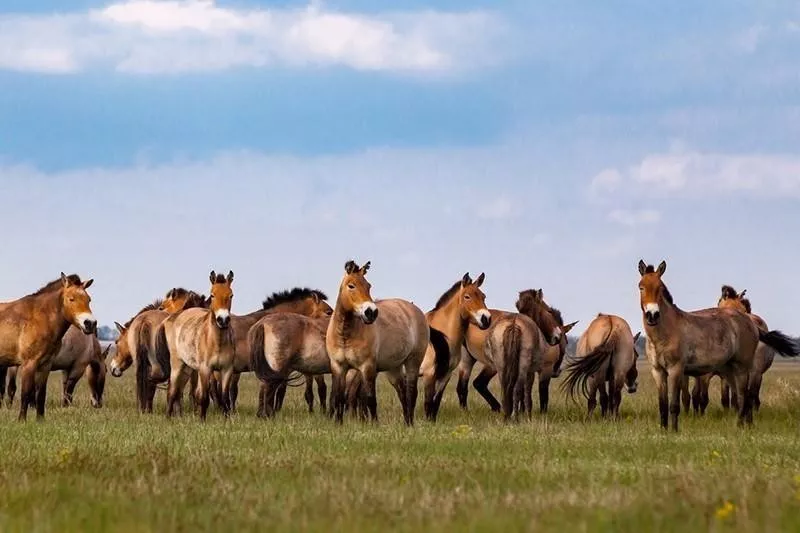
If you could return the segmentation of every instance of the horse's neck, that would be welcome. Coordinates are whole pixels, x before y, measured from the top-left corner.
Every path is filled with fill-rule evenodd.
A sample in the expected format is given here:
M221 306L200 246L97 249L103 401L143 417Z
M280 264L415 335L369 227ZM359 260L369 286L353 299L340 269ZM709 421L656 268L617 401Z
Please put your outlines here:
M212 345L218 347L223 347L229 345L233 345L234 339L232 332L232 327L223 330L216 325L216 320L213 312L209 312L206 321L206 333Z
M63 338L69 328L71 323L66 319L61 301L62 293L60 290L42 296L42 300L36 303L36 310L37 314L44 315L48 321L49 331L55 332L55 338L59 340Z
M459 346L463 343L469 322L461 318L458 306L451 302L439 309L429 312L429 322L430 326L442 332L447 338L452 348Z
M359 330L360 323L363 324L355 313L345 311L338 302L331 319L333 326L333 330L337 340L345 342L356 335Z
M648 337L657 345L664 343L668 343L677 336L681 335L681 323L685 313L675 305L663 300L660 305L661 313L661 318L657 326L648 326L645 321L645 327Z

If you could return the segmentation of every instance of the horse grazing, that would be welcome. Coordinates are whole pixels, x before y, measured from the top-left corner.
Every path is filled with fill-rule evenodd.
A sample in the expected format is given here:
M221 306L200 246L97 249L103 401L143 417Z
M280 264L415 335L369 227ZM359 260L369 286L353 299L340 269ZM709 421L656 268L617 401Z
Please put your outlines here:
M62 397L62 406L67 407L73 404L74 391L80 379L86 374L89 383L92 406L96 408L102 407L105 379L107 369L106 360L111 346L110 344L103 350L95 334L87 335L72 325L63 337L61 348L51 363L51 371L62 371L63 376ZM11 407L17 388L16 381L17 367L12 367L8 374L8 406Z
M144 307L124 325L114 322L119 334L116 342L116 353L110 364L111 372L114 377L121 377L127 368L136 362L136 398L141 413L152 413L157 384L168 381L168 370L164 371L155 358L155 333L163 321L171 315L190 308L205 308L208 304L207 298L203 295L181 288L172 288L163 300L159 299Z
M624 319L614 315L598 314L578 341L575 359L566 366L567 376L561 386L573 400L578 388L588 400L588 416L591 417L597 405L597 394L599 390L601 412L603 417L609 414L618 418L622 395L622 387L627 384L628 393L634 393L637 388L636 353L635 344L641 333L634 337L630 327Z
M520 291L516 305L519 314L491 308L492 324L489 330L481 330L472 325L468 327L459 365L459 380L457 390L461 407L466 410L470 375L476 361L482 362L483 368L473 382L473 386L489 405L492 410L498 412L502 409L507 419L515 411L532 412L532 387L536 372L542 372L546 354L550 347L560 347L564 336L564 332L551 307L545 303L542 290L531 290ZM500 403L489 390L489 383L499 371L501 376L504 404ZM493 335L492 350L488 350L489 337ZM515 388L519 385L524 388L519 391ZM507 330L509 336L502 340Z
M194 369L198 372L198 382L195 391L196 402L200 408L200 417L205 421L210 399L209 384L213 370L221 371L221 386L220 405L225 415L229 414L229 388L234 369L235 339L230 327L233 292L231 286L234 278L232 270L227 276L211 271L209 278L211 283L210 303L208 308L190 308L170 316L160 324L156 333L155 348L155 357L157 361L169 360L170 378L168 397L167 416L173 416L179 401L179 396Z
M418 307L408 301L397 299L373 300L370 294L371 286L365 276L370 267L369 261L361 268L353 260L345 263L345 274L341 282L335 307L326 332L326 347L329 355L333 379L332 402L336 421L342 424L346 401L346 375L350 369L359 370L363 383L363 399L372 419L377 422L376 376L378 372L385 372L400 398L406 425L413 425L417 396L419 370L430 340L430 330L424 314Z
M752 424L753 387L750 378L758 342L763 342L780 353L790 356L800 355L800 345L780 332L760 330L746 314L736 309L716 308L686 313L677 306L662 279L666 269L666 262L662 261L657 269L640 261L638 267L641 278L639 282L640 302L647 341L647 354L658 390L661 426L667 429L671 418L672 428L677 432L680 409L680 393L684 375L699 376L716 372L735 388L741 401L738 425Z
M47 381L53 360L61 348L62 339L71 325L76 326L83 334L90 335L96 332L97 322L90 308L91 297L86 292L94 280L83 281L76 275L65 276L62 272L60 279L54 280L32 294L10 302L0 304L0 367L20 366L19 373L21 384L21 402L19 420L26 420L28 407L36 404L37 418L43 418L45 412Z
M425 315L430 328L430 342L425 354L420 370L423 386L425 416L432 421L436 421L445 389L460 360L460 351L465 339L467 328L470 324L479 329L484 330L488 329L491 323L491 314L485 304L485 295L480 289L486 276L482 273L473 281L468 272L440 297L434 308Z
M230 391L228 400L231 410L235 410L238 394L238 385L241 373L252 371L251 360L251 348L248 341L248 333L261 318L274 314L294 313L314 318L331 317L333 310L326 301L327 297L322 291L305 288L295 288L291 290L274 293L262 302L262 308L246 315L231 315L231 327L235 340L235 354L234 373L231 379ZM305 398L310 412L312 412L314 400L313 383L317 382L319 398L323 411L326 409L327 386L322 375L305 375ZM286 391L286 381L276 385L274 410L280 410ZM219 372L215 371L212 377L212 391L215 391L215 396L219 396Z
M758 411L761 405L760 394L763 376L772 366L776 352L763 342L759 342L756 352L751 376L753 404L753 408ZM739 293L731 286L724 284L721 288L721 295L717 302L718 307L736 309L747 314L760 330L769 330L766 322L759 316L752 313L752 306L750 300L745 297L746 290ZM695 385L691 393L692 403L695 413L704 414L709 402L709 386L713 373L695 379ZM738 409L739 399L735 392L731 393L731 387L722 379L721 386L721 401L723 408L727 409L732 406Z

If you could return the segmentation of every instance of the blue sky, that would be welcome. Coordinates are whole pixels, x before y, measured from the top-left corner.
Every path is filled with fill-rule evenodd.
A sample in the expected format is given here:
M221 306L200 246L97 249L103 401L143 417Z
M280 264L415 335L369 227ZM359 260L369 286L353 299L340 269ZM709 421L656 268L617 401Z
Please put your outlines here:
M101 322L124 321L141 306L176 284L205 291L210 268L235 270L236 312L248 312L269 292L298 284L335 292L346 259L372 260L374 295L407 297L426 310L464 271L487 273L486 293L492 307L512 308L518 290L542 287L548 300L583 327L599 311L621 314L639 328L636 264L641 256L649 262L668 261L667 280L680 305L690 309L714 304L722 282L748 289L756 310L773 326L794 332L799 321L793 267L800 259L796 236L800 223L800 9L796 2L642 2L328 1L306 2L204 1L4 1L0 11L0 220L8 228L0 254L4 267L0 298L11 299L31 291L64 270L95 278L94 305Z

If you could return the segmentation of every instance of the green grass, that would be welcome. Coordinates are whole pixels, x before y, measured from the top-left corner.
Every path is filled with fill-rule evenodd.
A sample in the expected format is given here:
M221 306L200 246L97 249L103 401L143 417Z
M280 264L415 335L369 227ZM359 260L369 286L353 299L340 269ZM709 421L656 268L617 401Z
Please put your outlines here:
M254 417L255 381L243 379L240 413L228 422L215 413L204 425L192 415L168 422L163 415L163 392L159 392L158 415L140 415L135 411L132 376L108 381L104 409L91 409L85 382L78 387L76 407L65 409L56 406L61 379L51 378L48 415L44 422L16 423L16 411L0 410L2 469L0 473L0 531L358 531L651 531L800 531L800 448L797 407L800 403L800 366L780 363L768 374L762 395L764 404L752 430L738 430L734 416L721 413L715 382L710 413L704 420L684 415L680 434L664 433L658 428L656 400L648 371L642 368L639 394L623 397L622 421L583 423L583 407L567 403L559 392L553 394L550 416L505 426L471 390L469 413L458 410L452 383L438 425L419 420L414 430L402 427L399 406L385 380L379 384L379 426L350 421L340 428L321 415L305 413L301 389L289 390L285 411L274 421L260 421Z

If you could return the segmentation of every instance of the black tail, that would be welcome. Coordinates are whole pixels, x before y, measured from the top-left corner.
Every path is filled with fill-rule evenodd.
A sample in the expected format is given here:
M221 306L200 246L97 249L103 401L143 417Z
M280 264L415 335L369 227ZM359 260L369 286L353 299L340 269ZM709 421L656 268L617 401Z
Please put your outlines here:
M503 410L504 416L507 420L513 413L514 406L518 404L515 400L515 392L519 375L519 367L521 354L522 332L520 327L514 320L503 334L503 345L504 349L503 358L503 372L501 376L501 383L503 394Z
M797 357L800 353L800 344L797 340L792 338L777 330L769 331L759 330L759 340L780 354L786 357Z
M171 371L170 354L166 336L166 332L164 324L161 324L156 332L155 343L155 359L157 363L161 368L162 375L167 378L171 375Z
M138 330L136 338L136 350L135 354L136 374L136 392L137 400L141 409L143 409L147 398L149 397L149 384L151 366L149 358L149 354L151 339L151 328L149 323L144 322Z
M610 335L605 342L600 345L591 352L582 357L574 359L568 364L566 370L567 374L566 378L561 385L561 389L566 391L569 397L574 400L576 391L579 387L584 397L588 398L589 394L588 389L588 380L591 376L595 375L606 361L610 361L616 351L616 336ZM608 374L613 373L613 368L609 367Z
M450 352L447 337L440 331L430 327L430 343L434 349L435 353L435 377L437 380L445 378L450 370Z
M248 331L248 342L250 349L250 367L259 379L263 381L266 380L270 372L269 366L266 361L264 346L265 339L264 326L261 322Z

